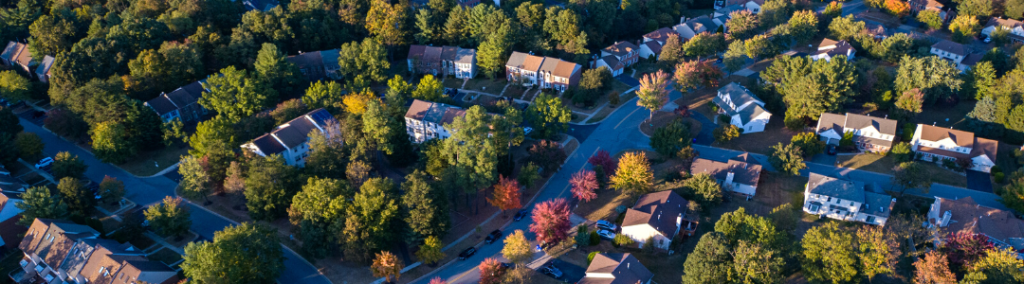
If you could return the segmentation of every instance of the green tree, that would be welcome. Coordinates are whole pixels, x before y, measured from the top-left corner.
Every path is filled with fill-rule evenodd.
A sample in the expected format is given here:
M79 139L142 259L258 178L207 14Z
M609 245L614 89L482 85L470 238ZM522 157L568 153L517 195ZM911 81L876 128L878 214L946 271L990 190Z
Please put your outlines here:
M810 41L818 32L818 20L816 14L809 10L802 10L794 13L788 22L789 31L789 35L793 37L798 43L805 43Z
M879 47L881 57L888 62L893 63L899 62L904 55L911 53L912 49L914 46L914 40L904 33L898 33L888 37L882 41Z
M739 283L784 283L783 270L785 263L782 254L777 251L766 248L761 245L744 241L740 241L733 251L733 271L736 273L730 275L730 279Z
M836 222L831 222L811 228L805 235L800 243L803 251L802 267L809 280L825 282L840 283L852 281L858 273L858 262L854 244L854 239L852 235L839 228Z
M189 243L185 248L184 260L181 265L184 274L193 281L201 283L274 283L284 268L284 258L281 246L276 237L277 231L267 225L247 223L236 226L230 226L221 231L216 232L212 242Z
M199 158L190 155L188 156L183 156L179 164L178 171L182 177L179 184L182 196L193 199L207 198L207 195L212 191L213 183L207 170L204 162Z
M745 242L757 244L767 249L778 250L784 249L783 245L785 242L786 234L776 229L774 225L769 219L755 215L746 214L745 208L741 207L734 211L725 213L715 224L715 231L722 233L729 244L734 246L741 242Z
M22 202L18 202L14 204L18 209L22 210L22 217L17 223L23 226L30 226L33 221L37 218L56 219L61 219L68 215L68 208L58 191L52 191L48 187L42 186L35 186L27 189L21 196Z
M229 123L236 123L247 117L251 116L263 109L271 106L277 102L277 92L269 87L267 82L250 75L248 71L230 66L220 70L220 74L212 76L203 83L203 87L208 90L198 101L204 108L216 111L219 117L223 116Z
M563 105L562 100L555 96L549 95L542 92L526 110L526 119L534 126L535 137L548 138L567 130L572 117L572 113L568 106Z
M392 154L395 150L395 146L397 142L393 138L395 132L400 131L400 122L396 121L395 118L388 115L379 101L372 100L367 104L366 111L362 116L363 129L364 135L374 143L377 150L385 154Z
M644 152L627 152L618 160L618 167L610 180L612 187L625 193L631 196L638 196L648 192L653 184L653 173L650 167L650 164Z
M58 183L57 187L64 202L72 212L84 215L94 204L94 196L83 184L79 179L72 177L63 177Z
M446 202L448 199L443 190L436 187L430 184L427 174L419 170L417 170L407 176L405 181L401 185L403 193L401 202L402 208L405 213L405 222L414 233L420 236L443 236L447 231L450 225L449 211Z
M1008 248L987 251L985 256L980 259L969 267L967 273L961 283L1018 283L1024 281L1024 275L1020 271L1024 266L1019 259L1016 258L1016 253L1012 250Z
M894 105L894 106L897 111L898 117L911 118L922 111L924 100L924 95L920 90L915 88L904 92L898 97Z
M294 64L286 60L286 54L278 49L276 45L269 43L263 43L262 47L258 53L254 64L255 74L259 80L268 84L271 89L286 93L292 93L298 91L297 87L303 78L299 68Z
M795 146L800 148L803 152L803 156L808 158L823 153L825 149L825 145L824 141L821 141L816 133L810 132L803 132L796 135L791 138L791 143Z
M430 236L425 239L423 244L419 248L419 249L416 253L417 258L424 263L432 265L444 259L445 255L442 250L442 244L440 240L437 236Z
M354 196L342 234L346 254L368 259L372 252L385 249L391 245L397 236L395 226L400 221L399 202L392 197L397 195L394 183L388 178L371 178L363 184L358 193Z
M782 143L772 146L772 153L769 158L769 161L774 168L786 174L793 175L799 175L799 171L806 168L803 158L803 152L801 148L791 143L784 146Z
M904 162L895 167L892 179L893 186L899 186L900 189L897 191L901 196L909 189L914 188L919 190L924 193L928 192L931 186L932 178L923 165L917 162Z
M696 197L701 205L701 208L709 209L721 203L723 196L723 190L715 178L706 173L697 173L690 179L686 180L685 189L691 194Z
M606 83L610 83L612 77L611 73L607 67L602 66L595 69L589 69L583 72L577 89L572 97L573 103L577 105L593 106L596 101L609 89Z
M684 264L684 274L682 277L682 284L721 283L728 283L729 275L733 273L730 258L731 251L728 242L722 233L716 232L710 232L703 235L698 242L693 252L688 255Z
M730 73L738 71L743 68L746 62L746 57L747 52L746 47L742 41L736 40L730 43L726 52L724 55L723 64L724 62L725 67Z
M905 142L900 142L893 146L888 153L888 155L892 156L894 161L898 163L910 162L914 157L914 154L909 144Z
M352 82L382 82L387 80L388 71L391 67L386 48L380 43L370 38L364 38L362 42L355 41L343 44L339 51L339 74ZM350 88L350 90L358 91L362 88Z
M75 42L84 35L81 30L82 24L75 13L66 8L57 8L55 12L50 15L42 15L29 26L29 32L31 35L28 48L34 58L41 58L45 55L55 55L62 51L69 51Z
M134 154L137 146L132 144L130 140L126 139L127 134L124 125L114 121L102 122L94 126L92 130L92 142L93 152L102 162L119 164L124 162Z
M208 151L215 145L219 143L225 144L232 148L236 145L235 138L236 134L234 124L225 116L219 115L215 117L198 123L195 133L189 137L188 141L191 148L188 153L193 156L200 157L205 156Z
M919 12L917 16L917 20L921 22L926 24L929 28L933 30L937 30L941 28L943 24L943 21L940 16L938 11L926 10Z
M895 273L897 261L900 255L900 243L895 236L891 232L887 232L880 227L864 226L857 230L856 236L856 244L857 250L856 254L860 261L862 272L868 277L869 281L878 275L891 275Z
M718 52L726 49L725 35L721 33L715 33L701 32L685 42L682 47L684 55L692 57L709 57L714 55Z
M103 180L99 183L98 188L98 193L101 197L101 201L108 204L115 204L121 201L125 194L125 190L124 183L121 181L109 176L105 176Z
M404 45L407 39L409 31L406 26L408 17L409 9L408 4L398 3L392 5L389 2L381 0L371 0L370 7L366 15L366 30L380 42L392 49L397 46Z
M128 62L128 66L131 76L127 76L125 82L127 89L145 94L141 97L151 97L163 92L169 92L180 86L196 80L205 75L205 71L200 50L194 46L171 42L165 42L158 49L149 49L141 51L137 57Z
M338 125L334 123L329 123L327 128L328 132L324 134L317 132L311 132L309 135L309 155L306 159L306 163L305 172L313 176L324 178L341 178L345 176L348 158L343 148L343 139L338 130Z
M669 35L663 47L661 52L658 56L658 62L666 66L673 66L678 63L678 61L682 59L682 57L685 53L684 52L683 46L679 36L673 33Z
M987 17L991 15L993 11L993 1L973 0L957 0L957 9L958 15L964 15L976 17Z
M744 44L746 48L746 55L751 58L758 59L767 58L772 57L779 53L778 47L775 45L767 35L761 34L744 41Z
M246 205L249 211L249 215L255 220L272 220L285 215L287 209L298 189L295 179L295 170L284 163L283 159L278 154L266 157L262 157L251 160L245 182L245 191Z
M176 198L166 196L160 204L150 206L145 212L146 219L153 227L156 232L163 236L171 236L180 237L187 233L191 225L190 212L184 202L180 197Z
M759 32L760 26L757 17L749 11L745 10L741 10L730 13L730 19L725 24L725 25L729 31L730 36L734 39L739 40L746 40Z
M865 27L865 22L861 21L856 21L852 14L845 17L838 17L832 20L832 22L828 25L829 35L837 40L850 40L863 31Z
M734 125L728 124L730 125L724 125L717 128L713 131L713 136L717 142L722 143L730 141L740 136L740 129Z
M1004 14L1009 17L1015 19L1019 19L1024 18L1024 1L1020 0L1008 0L1004 2L1005 9Z
M503 70L506 61L510 53L511 45L511 31L509 25L502 25L498 30L494 32L483 42L479 45L478 60L478 64L481 69L488 77L492 79L496 78L499 71Z
M27 132L20 132L15 137L14 143L19 156L27 159L31 157L37 157L41 155L44 145L41 139L35 133Z
M343 90L342 86L338 83L334 81L325 82L318 81L311 84L302 98L302 102L312 109L323 108L331 109L338 102L342 101Z
M31 89L31 81L27 78L21 76L12 70L0 72L0 98L4 98L15 102L19 101L28 100L32 98Z
M979 101L992 94L997 82L997 76L996 72L991 61L980 61L968 71L965 89L965 93L973 93L975 94L974 98Z
M292 198L288 212L289 221L294 224L298 224L302 221L309 221L316 225L324 225L343 220L346 216L346 210L349 205L347 199L354 197L354 192L347 183L341 180L328 178L316 178L310 177L302 187L301 191L297 192Z
M977 19L969 15L963 14L957 16L949 25L949 29L952 34L952 39L957 42L966 43L978 33L981 27Z
M758 15L763 29L770 29L785 23L789 20L793 12L793 4L785 0L768 0L770 1L765 1L761 8L761 11Z
M655 130L650 140L650 144L661 156L670 156L687 146L691 145L691 139L692 135L690 132L689 126L681 120L676 120L667 125Z
M428 74L421 78L419 83L416 89L412 91L412 98L422 100L433 102L441 102L444 97L443 93L444 89L440 81L436 79L433 75Z
M57 153L54 158L54 162L52 166L53 178L59 180L65 177L83 178L84 174L88 167L77 155L73 155L66 151Z
M653 118L653 114L660 109L668 101L668 90L665 90L668 86L669 75L661 70L659 70L655 73L646 74L641 78L639 88L636 92L638 98L637 105L646 108L650 111L649 120Z

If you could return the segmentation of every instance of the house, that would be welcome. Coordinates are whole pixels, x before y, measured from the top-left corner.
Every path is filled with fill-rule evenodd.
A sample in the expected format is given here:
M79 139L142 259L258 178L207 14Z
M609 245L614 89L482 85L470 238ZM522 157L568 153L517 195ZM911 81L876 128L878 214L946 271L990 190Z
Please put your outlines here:
M21 240L20 235L26 232L27 228L17 224L21 217L22 210L15 206L23 201L20 196L21 192L0 191L0 254L16 248Z
M340 67L338 60L340 49L332 49L330 50L317 51L301 53L297 55L288 56L286 60L296 65L307 80L313 82L322 80L328 78L335 80L342 79L339 73Z
M867 191L864 183L829 177L812 172L805 187L803 211L809 214L817 215L838 220L862 222L863 223L884 226L895 203L895 199L888 195Z
M714 11L712 15L712 18L726 17L727 19L731 19L732 13L747 10L747 9L744 5L736 4L735 5L731 5L719 8Z
M51 69L55 59L53 56L46 55L39 65L35 70L35 74L37 78L40 82L48 83L48 81L52 74Z
M688 201L670 190L645 194L641 196L634 206L626 210L624 218L621 224L621 234L628 236L642 247L649 239L653 238L654 244L657 248L668 249L673 238L682 230L686 235L692 235L698 223L697 216L687 215L688 207Z
M1024 43L1024 22L1012 19L1005 19L993 17L986 24L981 33L987 36L991 36L991 33L997 29L1004 29L1009 31L1008 39L1012 42L1017 43Z
M256 138L252 141L241 146L242 149L264 157L277 154L281 155L287 165L300 167L304 167L306 158L309 154L308 138L311 132L316 131L326 136L330 133L337 131L339 127L336 120L325 109L319 108L278 126L272 131Z
M10 277L17 283L102 283L123 284L144 282L165 284L178 283L177 272L164 263L148 260L142 251L128 243L121 244L113 240L100 239L100 233L88 226L48 219L35 219L18 246L25 255L19 263L20 269L11 272Z
M423 74L430 74L437 76L442 71L441 62L442 47L415 45L411 45L407 58L409 69L412 72Z
M681 39L689 40L698 34L706 32L709 33L714 33L718 32L719 27L724 27L724 23L718 23L708 16L704 15L689 20L683 21L680 24L673 26L673 30L681 35Z
M18 66L28 73L34 73L31 67L36 64L32 57L31 53L28 48L28 44L12 41L11 40L0 55L0 60L2 60L3 64L9 66Z
M811 53L810 58L815 61L823 59L828 61L837 56L845 56L847 61L853 60L855 56L856 50L849 42L842 40L838 41L826 38L819 43L816 53Z
M541 57L530 54L518 52L513 52L506 64L506 73L508 81L514 81L526 86L538 85L542 88L556 89L563 93L570 86L576 86L580 80L582 66L578 64L551 57Z
M909 0L908 3L909 4L911 13L916 16L919 12L924 11L934 11L939 13L939 17L944 23L950 21L955 18L957 13L950 7L947 7L943 4L938 1L934 0Z
M608 56L601 57L596 59L594 66L595 70L597 68L604 67L608 69L613 77L620 75L624 72L625 65L614 56Z
M476 49L466 49L455 46L442 46L441 65L444 76L453 76L459 79L473 79L477 74L477 70Z
M1017 218L1011 212L980 205L975 202L971 196L961 198L951 199L936 197L928 212L927 219L930 228L938 227L949 233L964 232L985 235L993 244L1001 249L1010 248L1018 252L1018 258L1024 257L1020 253L1024 246L1024 221Z
M996 162L998 145L998 141L977 137L971 132L919 124L910 143L913 151L921 155L921 160L939 162L943 160L956 160L961 159L970 160L971 164L969 170L979 171L989 173Z
M765 1L763 0L716 0L714 3L714 9L718 10L726 7L735 6L740 6L752 13L756 14L760 12L761 6L763 6Z
M651 272L634 257L629 253L597 253L593 258L585 273L585 276L576 284L651 284L654 274Z
M414 143L420 143L432 139L445 139L451 136L451 131L444 127L458 117L463 117L466 111L457 107L441 103L436 103L414 99L405 116L406 124L406 131L412 139Z
M770 119L771 113L764 109L765 103L744 87L738 83L733 82L717 90L719 94L711 100L717 105L719 109L718 113L727 115L730 119L730 124L734 125L742 130L742 133L749 133L762 132Z
M206 80L201 80L179 88L169 93L162 93L155 98L143 103L147 106L154 110L161 118L164 123L170 122L175 119L179 119L183 122L194 121L198 121L202 116L207 114L207 110L200 105L198 101L205 92L210 92L203 85Z
M947 40L943 40L936 43L931 46L930 53L951 61L955 65L960 64L965 57L970 53L970 49L962 44Z
M728 190L737 193L750 197L755 196L762 167L748 153L744 153L723 162L698 158L691 163L690 174L696 174L705 173L715 178L724 190Z
M678 36L681 35L673 29L669 27L664 27L646 34L643 37L643 42L655 41L662 46L665 45L670 35L674 34Z
M964 58L960 63L955 66L962 72L966 72L973 68L973 67L983 59L984 54L975 52L973 52L964 57Z
M639 58L639 47L627 41L619 41L601 50L601 57L613 56L621 63L627 67L637 63Z
M845 133L851 133L853 136L853 141L859 151L874 152L888 152L891 148L894 142L897 132L898 124L896 120L865 115L849 113L842 115L830 113L822 113L818 121L816 128L816 132L822 141L832 145L839 145Z

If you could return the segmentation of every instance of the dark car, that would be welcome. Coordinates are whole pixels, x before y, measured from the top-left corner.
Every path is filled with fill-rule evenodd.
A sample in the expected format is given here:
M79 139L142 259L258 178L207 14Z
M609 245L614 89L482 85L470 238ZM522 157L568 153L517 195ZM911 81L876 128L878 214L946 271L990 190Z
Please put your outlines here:
M514 216L514 221L519 221L528 215L528 211L524 209L517 212Z
M553 277L557 279L562 278L563 274L559 269L554 266L554 264L549 264L537 270L542 273Z
M490 244L502 237L502 232L499 230L494 230L486 237L485 242L486 244Z
M477 251L478 250L474 247L470 247L463 251L458 255L458 259L460 260L464 260L474 255Z
M830 155L836 155L837 153L837 147L834 145L827 145L827 153Z

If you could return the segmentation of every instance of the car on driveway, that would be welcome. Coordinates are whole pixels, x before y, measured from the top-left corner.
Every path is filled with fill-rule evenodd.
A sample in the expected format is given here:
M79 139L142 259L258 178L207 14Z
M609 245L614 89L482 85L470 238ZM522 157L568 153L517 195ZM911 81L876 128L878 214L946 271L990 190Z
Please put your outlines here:
M559 269L554 266L554 264L549 264L547 265L542 267L538 269L538 271L546 275L552 276L553 277L557 279L562 278L563 274Z
M597 227L601 229L612 231L616 231L617 227L614 223L604 220L600 220L596 222Z
M38 169L42 169L48 167L54 163L54 162L53 158L49 157L45 157L35 164L35 168Z
M834 145L827 145L827 153L830 155L836 155L837 153L837 147Z
M616 234L608 230L605 230L601 229L603 230L598 230L597 233L600 237L606 239L611 240L615 238Z
M502 232L499 230L494 230L486 237L485 242L486 244L490 244L494 242L502 237Z
M464 260L474 255L477 251L478 250L474 247L470 247L463 251L458 255L458 259L460 260Z
M514 221L519 221L528 215L528 210L522 209L524 210L520 210L513 216Z

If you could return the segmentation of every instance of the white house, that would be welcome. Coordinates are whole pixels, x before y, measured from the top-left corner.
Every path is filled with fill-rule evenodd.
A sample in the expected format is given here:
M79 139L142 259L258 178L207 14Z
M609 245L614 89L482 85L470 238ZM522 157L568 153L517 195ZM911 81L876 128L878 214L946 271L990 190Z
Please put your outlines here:
M743 153L724 162L722 162L699 158L695 159L691 164L690 173L694 175L702 173L708 174L715 178L724 189L750 197L755 195L759 180L762 168L748 153Z
M714 3L714 9L718 10L732 6L739 6L755 14L759 13L762 5L764 5L765 0L716 0Z
M683 21L680 24L673 26L673 30L681 36L681 40L689 40L698 34L706 32L709 33L716 33L720 27L722 27L724 23L718 23L708 16L704 15L689 20Z
M966 72L972 69L978 63L984 58L984 54L975 52L971 52L971 53L964 57L964 59L955 67L962 72Z
M964 58L970 53L970 49L962 44L947 40L943 40L936 43L931 46L930 53L951 61L956 65L961 63Z
M847 61L853 60L855 56L856 50L849 42L842 40L837 41L826 38L818 45L817 51L811 54L810 58L815 61L823 59L828 61L837 56L845 56Z
M816 132L821 140L832 145L839 145L845 133L851 133L853 136L853 142L860 151L879 152L887 152L892 146L894 142L898 125L896 120L879 117L849 113L842 115L830 113L822 113L818 121Z
M1020 252L1024 247L1024 221L1019 219L1011 212L980 205L975 202L971 196L961 198L951 199L936 197L928 212L927 219L929 226L933 228L938 227L949 233L964 232L984 235L996 246L1001 249L1010 248L1018 252L1018 258L1023 258Z
M603 67L607 68L610 72L612 76L616 76L621 75L624 71L625 65L614 56L603 56L595 60L594 69L598 68Z
M620 41L601 50L600 54L595 61L594 67L605 67L609 69L614 77L622 74L625 67L628 67L636 63L640 57L641 48L635 45L626 41Z
M734 125L741 129L743 133L749 133L762 132L770 119L771 113L764 109L765 103L758 98L751 92L743 86L733 82L717 90L719 94L711 100L719 107L718 113L727 115L730 119L730 124Z
M300 167L304 167L309 150L308 140L309 135L313 130L325 135L338 131L332 128L338 128L337 121L325 110L321 108L312 111L277 127L272 131L256 138L252 141L241 146L242 149L264 157L277 154L281 155L287 165Z
M804 193L805 201L803 207L803 211L809 214L822 216L838 220L862 222L863 223L884 226L895 203L895 199L888 195L867 191L863 183L829 177L811 172Z
M576 284L651 284L654 274L651 272L634 257L628 253L621 254L617 253L598 253L593 258L585 273L585 276Z
M923 160L939 162L947 160L967 159L971 161L970 170L979 171L989 173L997 158L998 141L977 137L971 132L919 124L910 143L913 151L918 152Z
M1021 39L1024 39L1024 22L1013 19L1004 19L996 17L992 17L986 24L981 33L987 36L991 36L991 33L997 29L1004 29L1009 30L1010 34L1009 38L1015 42L1021 42Z
M457 107L441 103L429 102L416 99L409 108L405 116L406 124L406 131L412 139L414 143L420 143L432 139L445 139L451 136L451 131L444 126L450 123L457 117L461 117L465 115L465 110Z
M626 211L624 219L621 225L621 234L626 235L642 246L652 237L657 248L668 249L672 239L682 230L688 235L692 235L697 225L696 216L687 216L688 202L677 194L670 190L646 194L640 197L634 206Z

